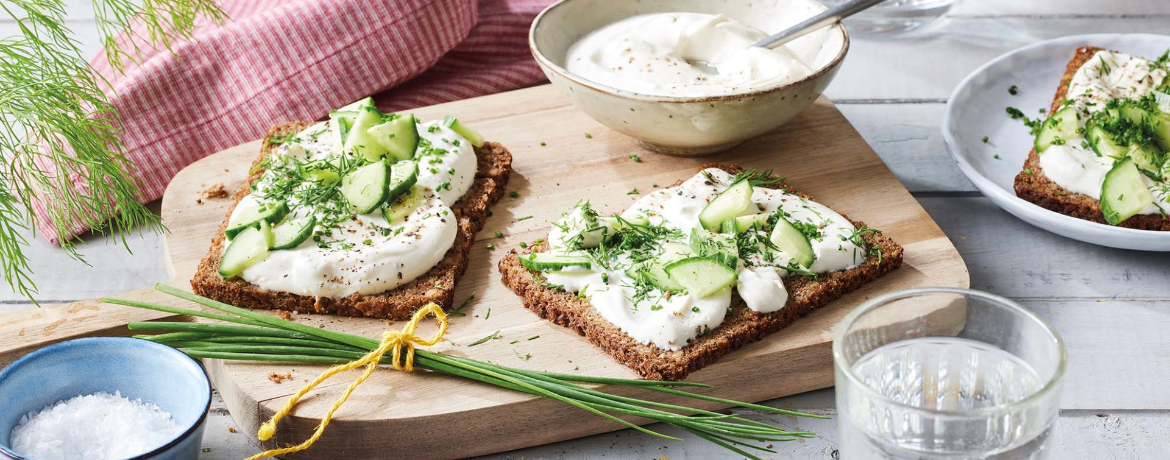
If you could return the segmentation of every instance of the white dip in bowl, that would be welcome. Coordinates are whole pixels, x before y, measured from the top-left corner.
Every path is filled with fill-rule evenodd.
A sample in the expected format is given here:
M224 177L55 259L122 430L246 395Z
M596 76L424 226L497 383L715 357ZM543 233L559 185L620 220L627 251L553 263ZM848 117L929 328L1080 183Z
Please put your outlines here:
M848 49L848 36L840 24L813 32L775 50L749 48L752 43L825 10L824 6L812 0L562 0L543 11L534 22L529 35L531 51L548 78L580 109L612 129L635 138L646 149L676 155L699 155L726 150L745 140L776 129L811 105L833 78Z

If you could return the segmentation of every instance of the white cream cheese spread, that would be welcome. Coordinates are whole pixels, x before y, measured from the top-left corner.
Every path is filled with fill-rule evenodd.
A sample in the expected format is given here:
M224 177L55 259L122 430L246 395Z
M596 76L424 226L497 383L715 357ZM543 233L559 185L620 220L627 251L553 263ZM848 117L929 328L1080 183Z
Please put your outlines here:
M1122 53L1103 50L1098 52L1077 70L1068 86L1066 105L1077 109L1082 127L1075 135L1068 135L1060 143L1049 146L1039 154L1039 163L1046 177L1067 190L1100 199L1106 175L1119 159L1111 156L1098 154L1086 140L1084 124L1095 113L1107 110L1110 101L1121 100L1137 101L1150 94L1163 83L1167 75L1165 66L1152 61ZM1141 209L1139 214L1164 214L1170 210L1170 188L1163 182L1143 175L1142 179L1155 201ZM1170 96L1166 96L1166 102L1170 102Z
M570 47L565 58L568 72L607 86L648 95L694 97L740 93L796 81L809 75L816 70L808 60L823 43L815 40L801 40L773 49L750 46L769 35L743 23L721 15L677 12L639 15L610 24L588 34ZM696 61L707 66L695 65Z
M450 208L472 185L476 174L477 162L471 142L440 122L418 123L419 146L414 158L418 165L417 181L412 189L422 197L417 208L400 221L388 222L379 210L359 216L349 209L339 209L335 206L304 206L305 195L293 193L288 203L289 215L294 217L316 215L317 221L314 236L293 248L271 251L266 258L248 267L239 275L244 280L266 290L321 297L343 297L355 294L374 294L396 288L424 274L437 264L454 243L458 225L456 217ZM334 125L327 121L313 125L292 137L277 148L264 175L257 181L252 193L243 200L261 200L274 189L288 186L286 171L321 161L338 161L341 151ZM245 208L242 202L234 212Z
M737 179L723 170L711 168L703 171L678 186L656 190L639 199L617 218L601 217L584 201L554 224L549 236L550 253L572 256L585 254L594 261L589 268L571 267L541 272L547 283L585 298L607 320L636 340L670 350L679 350L697 336L720 325L728 313L734 289L750 309L765 314L783 309L788 297L783 280L790 272L823 273L853 268L863 263L869 255L867 245L851 222L827 207L779 189L754 187L750 197L751 205L740 215L763 216L782 215L805 233L816 258L809 267L792 264L792 256L767 243L767 228L750 228L731 237L736 241L735 283L704 298L685 290L674 291L657 288L634 276L630 269L640 260L659 256L667 245L687 244L693 232L706 232L700 221L700 213L714 199ZM625 227L625 233L614 230Z

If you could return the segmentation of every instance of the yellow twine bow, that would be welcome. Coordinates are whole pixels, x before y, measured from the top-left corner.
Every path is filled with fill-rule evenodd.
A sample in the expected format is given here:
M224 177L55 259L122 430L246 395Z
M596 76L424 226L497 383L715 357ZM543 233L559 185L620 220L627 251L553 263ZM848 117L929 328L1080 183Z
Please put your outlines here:
M335 413L346 401L353 391L373 373L384 354L388 352L392 353L393 368L409 372L413 371L413 363L416 346L431 346L437 344L443 337L448 325L447 316L437 304L430 303L417 311L401 331L390 330L384 333L379 347L357 360L347 364L333 366L291 396L288 402L257 430L260 441L270 440L275 433L277 422L289 413L302 397L317 386L337 374L366 366L366 370L350 385L326 413L310 438L299 445L269 450L251 457L245 460L255 460L298 452L307 449L319 439ZM429 315L434 315L439 322L439 330L431 340L425 340L415 335L418 324ZM403 347L406 351L405 360L400 360Z

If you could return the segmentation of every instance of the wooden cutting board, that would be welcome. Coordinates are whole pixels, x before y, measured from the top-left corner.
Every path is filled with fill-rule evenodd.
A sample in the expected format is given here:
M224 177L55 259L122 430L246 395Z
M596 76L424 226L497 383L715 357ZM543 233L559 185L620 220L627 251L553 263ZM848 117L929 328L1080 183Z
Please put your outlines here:
M570 330L549 323L523 307L516 296L500 283L496 263L511 247L546 236L550 224L580 199L589 199L603 214L623 210L642 193L692 175L703 162L723 161L777 171L795 187L831 207L883 231L905 247L905 263L900 269L760 342L744 347L690 377L717 386L710 394L758 401L832 386L833 375L830 345L833 327L851 309L869 297L894 290L926 286L968 287L967 268L949 240L835 107L824 97L779 131L747 142L730 152L698 159L662 156L639 149L631 139L607 129L570 105L567 99L549 85L415 110L425 121L452 114L509 148L516 159L508 190L519 192L519 198L503 197L474 243L470 266L456 288L456 302L476 293L465 317L453 317L448 339L435 350L522 368L629 378L637 376ZM316 446L294 458L347 459L384 458L444 459L492 453L614 430L619 426L562 404L441 375L379 371L353 395ZM182 170L167 189L162 206L170 273L178 284L190 279L231 203L230 199L199 199L201 191L220 182L233 192L240 188L260 145L258 140L214 154ZM307 379L319 373L323 367L281 364L254 364L207 360L208 370L240 427L250 435ZM353 376L334 378L303 401L265 447L299 442L309 435L323 413ZM386 321L300 315L298 321L376 338L387 326ZM463 345L500 330L500 338L472 348ZM292 374L293 380L278 384L268 379L271 372Z

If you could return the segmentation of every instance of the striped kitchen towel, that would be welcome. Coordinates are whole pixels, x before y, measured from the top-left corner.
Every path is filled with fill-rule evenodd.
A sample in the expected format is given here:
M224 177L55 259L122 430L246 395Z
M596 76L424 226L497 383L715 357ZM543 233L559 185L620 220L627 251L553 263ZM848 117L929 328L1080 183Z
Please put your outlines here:
M160 198L170 180L186 165L217 151L258 138L276 121L323 118L327 111L372 94L381 110L392 111L483 95L532 85L545 79L528 52L527 30L535 15L553 0L221 0L219 4L231 19L221 26L207 24L198 28L195 41L174 46L174 51L152 51L136 64L127 62L124 74L113 71L104 52L91 59L92 66L113 85L110 100L122 117L126 155L138 166L143 202ZM40 202L36 207L40 230L54 245L87 229L71 228L71 234L58 234L48 223L47 212Z

